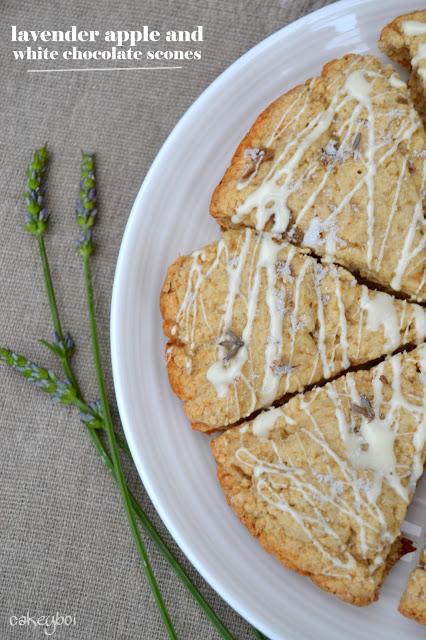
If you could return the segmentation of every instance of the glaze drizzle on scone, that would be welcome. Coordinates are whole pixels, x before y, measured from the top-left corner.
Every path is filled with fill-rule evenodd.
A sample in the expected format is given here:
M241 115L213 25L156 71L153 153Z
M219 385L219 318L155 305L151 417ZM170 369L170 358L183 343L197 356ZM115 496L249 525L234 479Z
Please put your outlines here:
M405 344L419 343L426 336L426 311L418 305L395 299L386 293L372 291L357 282L347 271L334 265L322 264L286 241L278 240L268 233L260 234L247 230L225 232L221 240L178 260L170 269L164 285L161 301L165 332L170 341L168 347L168 369L172 386L185 403L186 413L197 429L212 430L231 424L287 394L299 391L311 384L335 375L351 366L367 362L394 351Z
M396 541L417 481L422 473L426 450L426 345L421 346L409 353L395 355L372 369L349 374L320 388L294 397L284 406L261 414L252 421L229 430L211 442L218 469L218 476L230 505L252 533L258 537L263 546L290 567L308 575L320 586L355 604L367 604L375 599L385 573L386 564L392 545ZM371 410L365 415L353 409L362 405L366 398Z
M371 56L348 55L325 66L322 76L296 88L280 98L261 115L239 147L230 166L212 198L211 211L224 227L246 225L280 234L286 233L291 241L309 248L329 261L337 262L373 281L421 300L426 300L426 226L422 205L426 194L426 139L422 124L410 100L407 88L394 71ZM253 170L246 174L246 153L255 147L270 150L270 159L254 165Z

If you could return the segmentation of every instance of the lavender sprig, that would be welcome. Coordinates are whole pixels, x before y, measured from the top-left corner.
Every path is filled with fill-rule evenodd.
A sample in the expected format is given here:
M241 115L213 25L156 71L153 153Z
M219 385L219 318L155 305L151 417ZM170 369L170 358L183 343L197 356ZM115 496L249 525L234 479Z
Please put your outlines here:
M26 227L37 239L44 277L54 329L53 342L39 341L60 359L67 379L75 389L77 397L83 407L89 407L83 412L93 416L90 426L97 429L103 421L101 414L93 411L91 404L87 405L72 367L71 359L75 351L75 343L70 334L63 332L56 300L44 238L49 216L43 206L44 188L44 181L49 159L46 145L34 153L32 162L26 173L27 178L25 196L27 204L27 222ZM94 156L83 154L83 163L80 190L80 202L82 210L78 215L78 222L85 230L86 236L91 234L90 226L94 224L96 213L95 205L96 197L94 167ZM120 446L125 452L129 453L127 442L117 433L117 440Z
M139 530L131 495L125 479L119 454L117 437L114 429L102 362L95 311L93 284L91 269L91 255L93 251L93 241L92 228L96 221L96 189L94 156L83 153L82 162L80 188L80 201L77 207L77 223L84 232L78 246L83 260L84 276L93 357L98 385L103 421L108 440L111 460L124 507L136 547L147 579L157 603L158 607L170 640L177 640L177 635L153 571L147 551Z
M32 234L37 236L41 235L45 232L49 215L44 206L44 196L45 192L44 185L44 180L47 168L48 160L48 155L47 144L34 153L32 161L26 173L26 189L24 193L26 208L26 221L25 228Z
M55 343L41 342L61 359L67 379L80 395L79 386L71 367L70 361L75 349L71 336L63 331L59 315L44 239L44 234L47 228L49 215L43 205L44 199L44 179L46 174L49 157L46 145L34 153L32 162L26 173L26 186L25 197L27 208L27 215L25 229L37 238L40 256L49 304L51 310L55 339Z
M77 243L81 255L91 255L94 249L92 228L96 221L97 212L96 205L96 189L95 166L95 154L88 154L83 152L82 158L79 199L76 206L76 221L83 233Z
M63 404L74 404L76 399L76 392L74 387L67 381L63 381L59 380L55 373L43 367L37 365L24 356L5 348L0 348L0 361L2 361L14 369L38 388L51 395L53 401Z
M73 405L79 409L82 422L90 429L99 429L104 427L101 415L100 404L98 401L87 404L79 398L77 391L73 385L68 381L61 381L54 372L33 362L24 356L16 353L9 349L0 347L0 360L15 370L41 390L50 395L53 402L65 405Z

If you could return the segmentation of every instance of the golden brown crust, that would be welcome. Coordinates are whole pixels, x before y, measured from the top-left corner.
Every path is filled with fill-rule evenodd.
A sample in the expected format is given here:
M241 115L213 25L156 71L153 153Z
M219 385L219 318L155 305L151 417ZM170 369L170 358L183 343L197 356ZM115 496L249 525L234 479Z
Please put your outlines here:
M367 606L378 600L381 587L386 576L399 559L403 556L402 540L399 536L393 543L385 564L379 578L366 588L365 582L361 581L357 582L353 581L349 584L345 581L324 576L312 577L310 578L317 586L341 599L349 604L357 606Z

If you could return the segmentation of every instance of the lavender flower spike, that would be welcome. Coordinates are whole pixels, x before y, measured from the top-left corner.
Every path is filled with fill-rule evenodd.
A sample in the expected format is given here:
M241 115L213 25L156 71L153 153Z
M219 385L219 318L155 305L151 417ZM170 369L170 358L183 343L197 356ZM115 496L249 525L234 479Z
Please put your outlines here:
M14 369L31 382L38 388L51 395L53 401L63 404L69 404L73 403L76 397L76 392L70 383L59 380L53 372L37 365L21 355L15 353L5 348L0 348L0 361L2 361Z
M93 242L93 233L92 228L96 221L97 212L96 207L96 189L95 166L95 158L94 154L82 153L82 159L79 198L76 207L76 217L77 223L82 231L82 236L77 242L79 252L83 255L90 255L93 251L94 247Z
M43 235L46 229L49 215L44 206L44 180L49 158L47 147L46 145L35 152L31 163L26 173L26 187L24 195L26 206L26 218L25 229L34 235Z

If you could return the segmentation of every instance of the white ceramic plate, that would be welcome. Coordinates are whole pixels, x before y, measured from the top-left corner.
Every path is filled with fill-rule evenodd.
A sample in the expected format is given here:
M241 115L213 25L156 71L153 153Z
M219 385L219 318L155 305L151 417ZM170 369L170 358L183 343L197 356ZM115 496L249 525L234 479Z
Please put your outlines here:
M158 305L159 293L167 267L178 255L189 252L218 237L218 228L208 214L209 200L213 189L221 177L237 144L256 116L268 103L295 84L317 73L325 61L351 51L378 53L376 42L380 29L395 16L416 8L420 0L344 0L311 14L284 28L256 46L236 62L208 88L186 113L163 146L144 181L130 215L119 256L113 293L111 334L113 367L118 404L126 435L140 476L156 508L172 535L193 564L218 593L245 618L274 640L386 639L391 640L425 638L425 629L397 613L397 604L410 568L410 562L400 562L387 580L379 602L362 610L343 603L319 590L308 580L281 567L275 559L262 550L229 509L215 477L215 468L206 436L191 431L179 402L170 390L164 363L164 342ZM408 527L413 534L419 535L426 511L425 485L411 510Z

